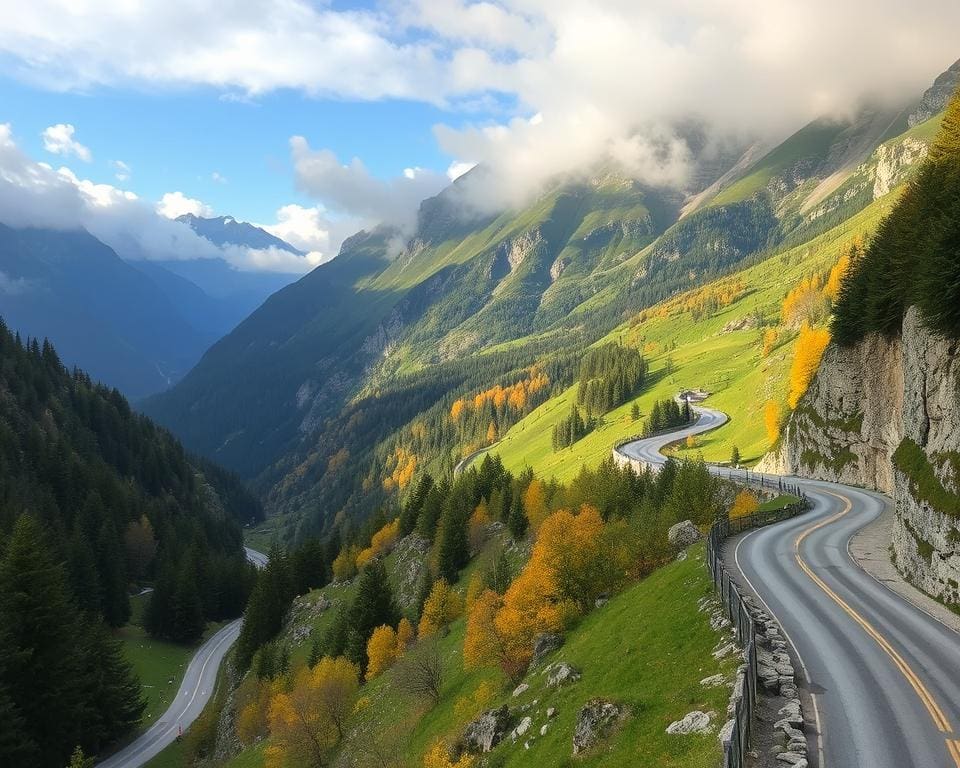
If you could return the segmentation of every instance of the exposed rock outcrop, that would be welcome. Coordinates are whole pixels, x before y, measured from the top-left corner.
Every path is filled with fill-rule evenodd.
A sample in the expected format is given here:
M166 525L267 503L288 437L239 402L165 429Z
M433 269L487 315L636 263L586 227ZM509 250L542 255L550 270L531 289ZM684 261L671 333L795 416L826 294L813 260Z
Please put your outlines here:
M908 118L909 127L913 127L927 120L945 107L960 84L960 59L947 70L936 78L933 85L924 93L920 103L915 110Z
M488 710L466 726L463 736L464 745L467 750L474 753L488 753L499 744L510 730L510 726L512 719L510 711L506 705L496 709Z
M623 717L625 710L621 705L600 699L593 699L583 706L578 714L573 737L573 754L576 755L597 743L610 729L617 722Z
M678 548L685 548L695 543L701 539L702 535L695 525L689 519L675 524L668 529L668 540L671 545Z
M792 416L778 451L767 456L757 469L801 475L877 489L892 496L897 507L893 532L893 553L898 568L914 584L935 597L951 602L960 602L960 500L960 357L957 342L935 335L924 326L916 308L909 309L904 318L900 336L889 339L874 334L849 349L832 344L825 353L818 374Z

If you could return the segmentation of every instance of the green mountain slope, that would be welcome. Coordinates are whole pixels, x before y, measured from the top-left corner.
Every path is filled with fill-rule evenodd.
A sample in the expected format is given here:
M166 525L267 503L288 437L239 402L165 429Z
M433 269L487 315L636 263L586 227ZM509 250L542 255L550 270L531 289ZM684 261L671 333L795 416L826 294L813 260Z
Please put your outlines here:
M461 457L507 435L501 449L514 467L524 462L543 470L571 466L571 459L550 455L552 424L568 415L579 350L603 338L645 345L656 369L671 370L644 398L663 397L676 382L680 363L702 359L696 383L720 389L707 369L754 368L757 330L718 331L749 306L771 319L791 282L829 268L855 233L868 234L888 196L912 177L941 117L907 128L906 110L863 110L853 122L815 122L753 164L729 174L728 185L702 207L681 215L684 200L675 192L647 188L613 174L556 187L525 208L478 220L463 218L455 186L422 205L416 234L403 243L393 231L364 232L345 243L340 256L277 294L212 349L176 388L146 403L146 411L174 429L187 445L255 479L272 512L294 513L283 536L294 537L300 519L307 530L322 531L402 498L411 476L420 471L448 472ZM677 318L671 329L645 323L627 332L621 328L646 308L741 271L738 302L680 329L690 318ZM779 360L777 371L736 383L781 395L790 349L783 343L766 367ZM568 449L573 457L631 429L612 429L624 414L614 410L591 436ZM730 428L746 456L760 453L764 441L736 416ZM511 403L493 399L493 388L525 387L536 377L540 384ZM533 416L553 408L540 437L517 440ZM469 404L467 421L450 419L449 412L461 397ZM706 185L729 169L717 167L701 180Z

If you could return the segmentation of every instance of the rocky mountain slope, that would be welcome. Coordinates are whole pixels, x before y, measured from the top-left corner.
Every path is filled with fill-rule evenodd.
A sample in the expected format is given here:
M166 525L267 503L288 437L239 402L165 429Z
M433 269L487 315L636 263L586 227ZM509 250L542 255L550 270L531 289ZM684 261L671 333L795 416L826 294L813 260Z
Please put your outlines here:
M956 251L960 221L960 100L958 96L948 109L941 130L918 177L885 222L843 285L832 325L837 342L827 348L815 379L793 414L779 449L762 463L764 467L879 489L891 495L897 507L892 549L896 564L912 582L931 594L952 604L960 600L960 414L960 374L957 341L960 336Z

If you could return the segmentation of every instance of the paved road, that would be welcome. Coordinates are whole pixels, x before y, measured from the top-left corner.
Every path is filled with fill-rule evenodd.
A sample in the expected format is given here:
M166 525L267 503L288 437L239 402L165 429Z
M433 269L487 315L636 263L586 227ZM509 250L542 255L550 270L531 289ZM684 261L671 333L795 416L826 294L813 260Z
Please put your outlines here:
M802 675L801 686L809 695L806 716L813 721L808 731L812 765L821 768L960 768L960 636L877 581L857 565L847 550L852 535L879 516L889 501L879 494L830 483L793 478L814 504L810 513L728 540L726 562L733 566L746 586L761 598L780 623L794 648ZM624 454L655 461L656 445L639 442L623 448ZM717 411L702 410L700 427L715 422Z
M168 709L150 728L121 750L97 764L98 768L137 768L147 762L175 740L181 728L185 731L190 724L198 717L213 694L219 667L225 655L240 634L242 619L237 619L219 630L216 634L203 643L189 663L176 696ZM245 547L247 559L259 568L265 567L268 558L264 554Z

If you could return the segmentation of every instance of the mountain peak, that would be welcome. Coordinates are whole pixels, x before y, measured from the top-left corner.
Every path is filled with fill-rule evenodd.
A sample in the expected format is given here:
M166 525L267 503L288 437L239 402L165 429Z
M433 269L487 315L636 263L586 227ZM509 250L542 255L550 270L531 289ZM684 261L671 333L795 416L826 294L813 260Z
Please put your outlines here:
M199 235L219 246L232 245L257 249L277 248L303 257L304 252L259 227L249 223L240 221L231 216L203 217L188 213L177 217L177 221L187 224Z

